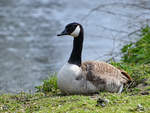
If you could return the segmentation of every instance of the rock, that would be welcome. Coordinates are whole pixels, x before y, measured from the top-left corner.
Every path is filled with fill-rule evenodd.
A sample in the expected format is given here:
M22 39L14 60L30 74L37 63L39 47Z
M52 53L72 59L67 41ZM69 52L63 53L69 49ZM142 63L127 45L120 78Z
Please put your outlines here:
M142 111L144 111L144 107L140 104L137 105L137 110Z
M150 93L148 91L144 91L140 93L143 95L149 95Z
M105 107L109 102L109 100L107 99L98 98L96 106L100 106Z

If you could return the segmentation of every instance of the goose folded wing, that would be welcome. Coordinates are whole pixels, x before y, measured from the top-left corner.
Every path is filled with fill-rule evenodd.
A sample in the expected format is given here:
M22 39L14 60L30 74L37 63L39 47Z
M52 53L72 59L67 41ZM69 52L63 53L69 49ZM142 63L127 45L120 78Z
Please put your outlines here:
M115 67L109 64L104 62L94 61L86 61L88 62L83 62L81 66L83 72L82 76L87 80L93 82L91 81L96 82L104 82L112 80L115 81L117 80L118 82L118 80L123 83L127 83L130 79L131 81L131 77L124 71L120 69L118 69Z

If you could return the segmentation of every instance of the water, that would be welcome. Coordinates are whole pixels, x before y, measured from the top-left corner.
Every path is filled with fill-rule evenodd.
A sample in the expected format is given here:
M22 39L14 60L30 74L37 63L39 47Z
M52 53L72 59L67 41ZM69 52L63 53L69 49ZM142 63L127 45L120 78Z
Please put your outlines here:
M135 40L135 39L128 36L132 32L149 23L150 17L150 0L133 0L135 1L127 0L100 0L102 1L94 0L96 1L88 0L56 0L12 0L1 0L0 3L0 62L0 93L14 93L22 91L27 91L31 90L34 91L34 87L41 84L43 79L45 79L52 72L57 72L60 68L68 59L72 48L72 38L67 36L60 38L57 37L56 34L62 31L65 25L71 22L78 22L82 24L84 28L85 32L85 38L83 52L83 61L88 60L106 60L117 53L123 44L128 43L128 41Z

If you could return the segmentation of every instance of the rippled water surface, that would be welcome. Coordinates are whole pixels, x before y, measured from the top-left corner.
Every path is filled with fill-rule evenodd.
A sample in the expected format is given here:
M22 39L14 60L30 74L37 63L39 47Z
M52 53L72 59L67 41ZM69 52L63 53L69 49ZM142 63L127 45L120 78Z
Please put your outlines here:
M32 90L34 91L34 87L41 84L43 79L45 79L52 72L57 72L60 68L67 60L70 54L72 47L72 37L67 36L60 38L56 37L56 34L62 31L65 25L70 22L78 22L82 24L84 28L85 32L85 37L83 55L83 60L107 60L113 54L119 52L120 46L129 41L134 39L127 36L134 31L139 29L143 26L149 23L150 15L150 0L107 0L63 0L0 0L0 93L11 92L27 91Z

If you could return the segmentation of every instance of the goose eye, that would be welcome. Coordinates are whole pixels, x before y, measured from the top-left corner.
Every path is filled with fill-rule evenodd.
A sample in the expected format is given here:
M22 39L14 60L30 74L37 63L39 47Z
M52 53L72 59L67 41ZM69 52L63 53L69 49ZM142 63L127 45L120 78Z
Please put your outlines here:
M71 33L75 28L75 26L70 26L66 27L67 32Z
M76 25L74 25L72 26L73 30L76 28Z
M77 25L73 25L70 27L70 31L74 32L73 31L75 30L76 26Z

